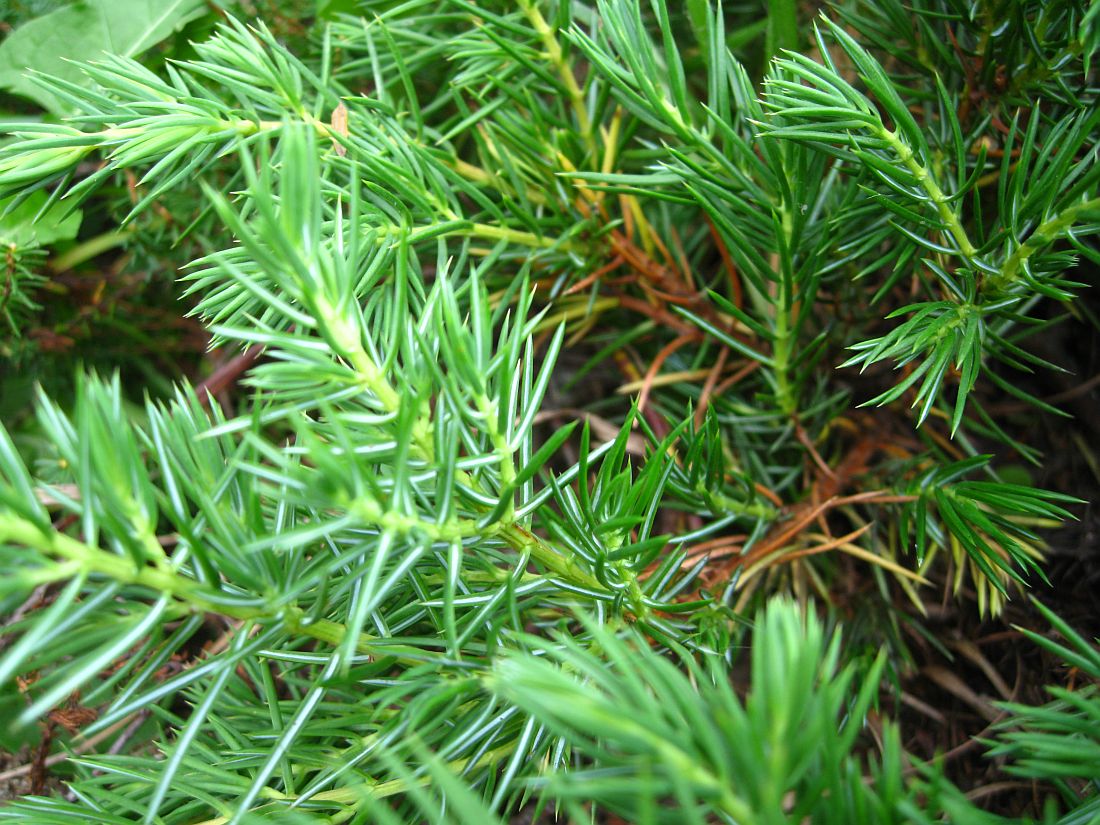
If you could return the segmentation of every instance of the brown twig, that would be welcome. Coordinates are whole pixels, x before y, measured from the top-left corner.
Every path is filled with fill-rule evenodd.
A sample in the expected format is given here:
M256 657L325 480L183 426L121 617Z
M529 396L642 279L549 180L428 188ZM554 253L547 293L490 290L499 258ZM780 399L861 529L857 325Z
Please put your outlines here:
M135 714L131 714L96 734L83 740L70 752L52 754L42 761L43 766L47 768L71 758L89 752L102 742L131 723ZM31 774L35 767L35 763L31 762L0 773L0 782Z
M644 410L652 387L652 383L665 361L677 350L686 344L701 340L701 336L698 332L682 334L662 348L652 360L643 378L643 386L638 399L638 410Z
M254 345L214 370L214 372L196 386L195 391L200 403L205 406L209 406L211 396L224 390L237 380L259 358L263 348L258 345Z
M711 371L707 377L700 394L697 408L694 415L694 423L696 428L701 428L705 414L719 377L725 366L730 350L724 346L718 356Z

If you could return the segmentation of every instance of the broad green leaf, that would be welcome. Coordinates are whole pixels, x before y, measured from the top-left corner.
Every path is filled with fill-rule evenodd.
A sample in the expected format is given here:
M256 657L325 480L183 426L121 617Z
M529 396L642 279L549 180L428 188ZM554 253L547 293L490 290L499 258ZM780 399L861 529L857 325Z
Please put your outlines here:
M331 20L342 14L346 14L355 15L360 13L360 5L359 0L315 0L317 17L326 20Z
M30 21L16 29L0 46L0 86L31 99L55 114L68 114L67 106L57 97L41 89L28 75L28 71L36 71L78 83L86 83L86 77L74 61L98 60L106 53L130 57L139 54L206 12L208 7L204 0L83 0Z
M0 246L7 247L11 245L21 248L49 245L57 241L73 239L76 235L82 222L82 210L68 211L67 204L53 204L43 213L39 215L48 198L44 192L36 191L8 213L7 208L14 198L0 199Z

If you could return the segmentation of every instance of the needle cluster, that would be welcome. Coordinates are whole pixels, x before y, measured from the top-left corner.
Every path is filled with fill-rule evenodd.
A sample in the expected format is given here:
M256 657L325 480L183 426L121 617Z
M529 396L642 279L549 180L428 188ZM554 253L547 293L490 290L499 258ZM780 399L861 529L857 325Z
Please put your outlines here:
M1055 413L1021 378L1058 367L1028 349L1058 304L1073 313L1085 267L1100 264L1100 114L1092 54L1100 29L1095 2L845 1L800 26L794 4L776 2L750 41L734 7L649 0L360 3L295 54L263 26L226 21L188 57L153 70L117 54L83 66L88 82L37 78L72 116L6 125L0 152L0 197L73 211L126 174L139 194L118 217L127 226L168 197L190 197L205 249L178 264L187 295L215 344L261 352L230 412L186 386L135 413L118 378L82 376L71 406L40 396L37 415L52 463L32 467L0 427L0 610L14 614L0 635L0 683L19 685L21 726L79 707L93 717L73 740L67 798L26 798L0 811L0 820L34 823L503 822L525 806L581 823L610 812L637 823L996 822L945 777L942 766L912 758L885 710L905 664L895 616L968 589L985 615L1044 579L1041 530L1069 517L1075 498L1004 478L1004 463L1043 460L987 408L997 393ZM1096 690L1056 688L1049 706L1006 705L991 748L1014 772L1047 782L1049 822L1089 822L1100 811ZM1097 647L1041 607L1066 644L1031 636L1090 680L1100 679ZM0 319L15 329L36 285L25 251L10 259ZM893 617L851 644L839 618L862 610Z

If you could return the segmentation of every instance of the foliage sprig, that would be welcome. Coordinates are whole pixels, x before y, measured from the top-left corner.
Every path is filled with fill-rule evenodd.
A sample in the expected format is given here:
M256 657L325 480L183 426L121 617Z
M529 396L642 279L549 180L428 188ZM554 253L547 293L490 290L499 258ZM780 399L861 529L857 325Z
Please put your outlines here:
M7 428L0 428L0 605L14 617L1 631L0 684L16 683L23 726L68 707L91 716L69 765L71 800L28 798L0 811L0 820L163 823L504 821L526 804L584 821L605 810L637 822L993 822L932 764L908 755L887 707L908 655L889 632L842 644L844 576L866 576L867 601L896 617L901 595L920 609L932 581L957 594L972 581L983 614L1044 576L1040 530L1070 517L1076 498L1001 477L1013 455L1039 460L987 411L994 390L1053 412L1016 378L1055 366L1029 346L1052 304L1073 308L1085 281L1072 267L1099 263L1096 87L1089 56L1097 21L1079 0L1031 3L1002 30L987 3L847 1L801 29L795 3L771 3L762 63L746 51L731 9L692 0L683 16L663 0L361 3L317 27L300 55L264 26L227 22L157 71L121 54L83 65L85 81L36 78L71 116L5 124L0 179L7 217L29 208L59 225L128 179L129 202L110 213L135 238L147 237L141 219L173 197L188 205L172 231L185 295L215 344L257 356L230 407L184 384L135 408L121 379L82 375L69 405L40 392L35 414L47 462L30 463ZM1096 810L1087 792L1096 691L1056 688L1051 706L1008 705L991 747L1020 773L1056 784L1066 823ZM18 331L43 277L33 266L50 237L23 235L11 252L0 313ZM1088 642L1041 607L1068 644L1031 639L1099 679ZM752 658L744 695L735 690L741 648Z

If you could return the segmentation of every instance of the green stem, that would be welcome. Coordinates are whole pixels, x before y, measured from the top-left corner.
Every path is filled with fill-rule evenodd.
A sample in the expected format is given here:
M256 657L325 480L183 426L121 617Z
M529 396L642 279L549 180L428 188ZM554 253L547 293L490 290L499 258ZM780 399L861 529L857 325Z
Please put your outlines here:
M56 273L63 273L111 249L122 245L133 236L133 228L123 230L104 233L84 241L61 255L56 256L50 263L51 269Z
M471 235L491 240L502 240L535 249L559 248L565 251L577 251L578 247L570 242L564 242L557 238L550 238L537 235L533 233L484 223L474 223L467 232Z
M197 129L210 129L223 130L227 128L231 128L246 136L262 131L274 130L283 126L282 121L262 121L258 122L246 119L241 119L234 121L224 121L212 119L209 125L199 125ZM110 127L96 132L86 133L99 138L104 143L123 140L148 134L151 130L143 126L133 127Z
M425 534L435 542L452 543L466 538L491 532L491 528L480 527L476 522L469 519L452 518L442 524L425 521L417 516L384 509L378 502L370 498L361 498L351 503L349 507L363 522L376 525L382 530L401 535Z
M1100 198L1094 198L1065 209L1058 215L1042 223L1032 232L1027 241L1016 248L1006 260L999 273L987 279L982 287L982 292L998 292L1008 289L1019 277L1020 270L1034 254L1060 237L1073 225L1082 213L1100 209Z
M397 236L407 232L406 237L409 242L418 242L428 238L448 236L464 236L496 241L502 240L532 249L548 249L555 248L568 252L584 252L583 247L571 241L566 241L556 237L548 237L525 231L489 224L461 220L452 213L443 212L445 219L434 224L428 224L415 228L411 233L397 225L370 226L367 230L378 237ZM402 242L396 239L391 245L396 248ZM441 228L442 224L453 224Z
M770 519L775 517L776 511L772 505L759 502L747 502L732 498L721 493L707 489L702 485L698 485L696 491L702 500L706 501L712 510L742 515L762 519Z
M588 572L573 559L564 555L540 538L517 523L513 523L501 530L501 535L517 552L529 551L532 557L541 565L563 579L586 589L597 591L606 591L605 586L594 576ZM630 606L640 618L648 618L652 611L639 599ZM637 579L632 573L630 578Z
M477 398L479 410L485 421L485 425L495 452L498 456L501 488L505 490L511 490L516 477L516 471L513 453L505 433L501 432L497 424L499 413L498 405L483 395ZM512 494L506 509L501 518L502 522L514 522L514 494Z
M528 552L535 561L555 575L583 588L596 591L607 590L602 583L570 557L516 523L502 520L498 527L477 531L486 534L496 531L517 552ZM365 384L388 412L397 413L402 400L363 347L361 339L347 337L342 343L352 365ZM431 423L422 415L414 424L411 445L412 451L429 464L435 462L435 454ZM456 470L455 478L458 483L478 492L486 492L480 481L463 470ZM632 610L641 618L646 618L652 613L639 594L632 602ZM633 579L636 586L636 576L630 571L625 571ZM636 587L630 592L640 594L640 589ZM506 445L497 445L498 451Z
M797 402L790 378L790 363L796 331L792 329L790 316L793 309L793 273L789 271L792 264L789 257L793 235L793 223L791 210L781 207L781 224L784 236L783 243L788 255L779 255L779 284L776 309L775 307L773 356L777 406L787 416L793 415L796 410Z
M502 175L491 172L484 168L456 157L446 159L445 162L462 177L469 181L480 184L511 195L516 195L515 191ZM530 186L525 186L522 195L533 204L540 206L548 205L551 201L542 191Z
M976 256L977 252L966 231L959 216L951 206L948 198L940 188L931 172L920 164L912 149L894 132L882 127L877 136L886 141L902 163L918 182L935 206L941 221L955 240L960 252L968 261Z
M54 570L59 578L71 576L74 565L91 574L103 575L119 583L146 587L185 602L199 611L217 613L240 619L254 619L264 617L264 611L242 606L227 605L202 593L202 585L163 566L138 566L130 558L106 551L53 530L45 531L28 520L11 516L0 517L0 542L11 542L36 549L49 556L66 560L67 564L58 565Z
M88 544L63 533L44 529L25 519L5 515L0 517L0 542L9 542L36 549L42 553L65 561L50 568L43 566L19 575L22 582L35 584L69 579L82 572L104 576L119 584L143 587L171 597L187 612L216 614L239 620L250 620L262 623L283 620L290 630L337 646L348 633L345 625L326 619L309 619L301 608L276 604L259 606L228 604L202 584L163 566L138 566L130 559ZM390 645L375 640L367 634L360 634L356 649L365 654L391 657L417 664L424 660L423 652L410 647Z
M519 0L519 4L538 35L546 51L548 60L556 69L563 83L580 130L594 162L599 153L583 93L575 78L572 66L565 56L556 36L556 32L546 21L534 0Z

